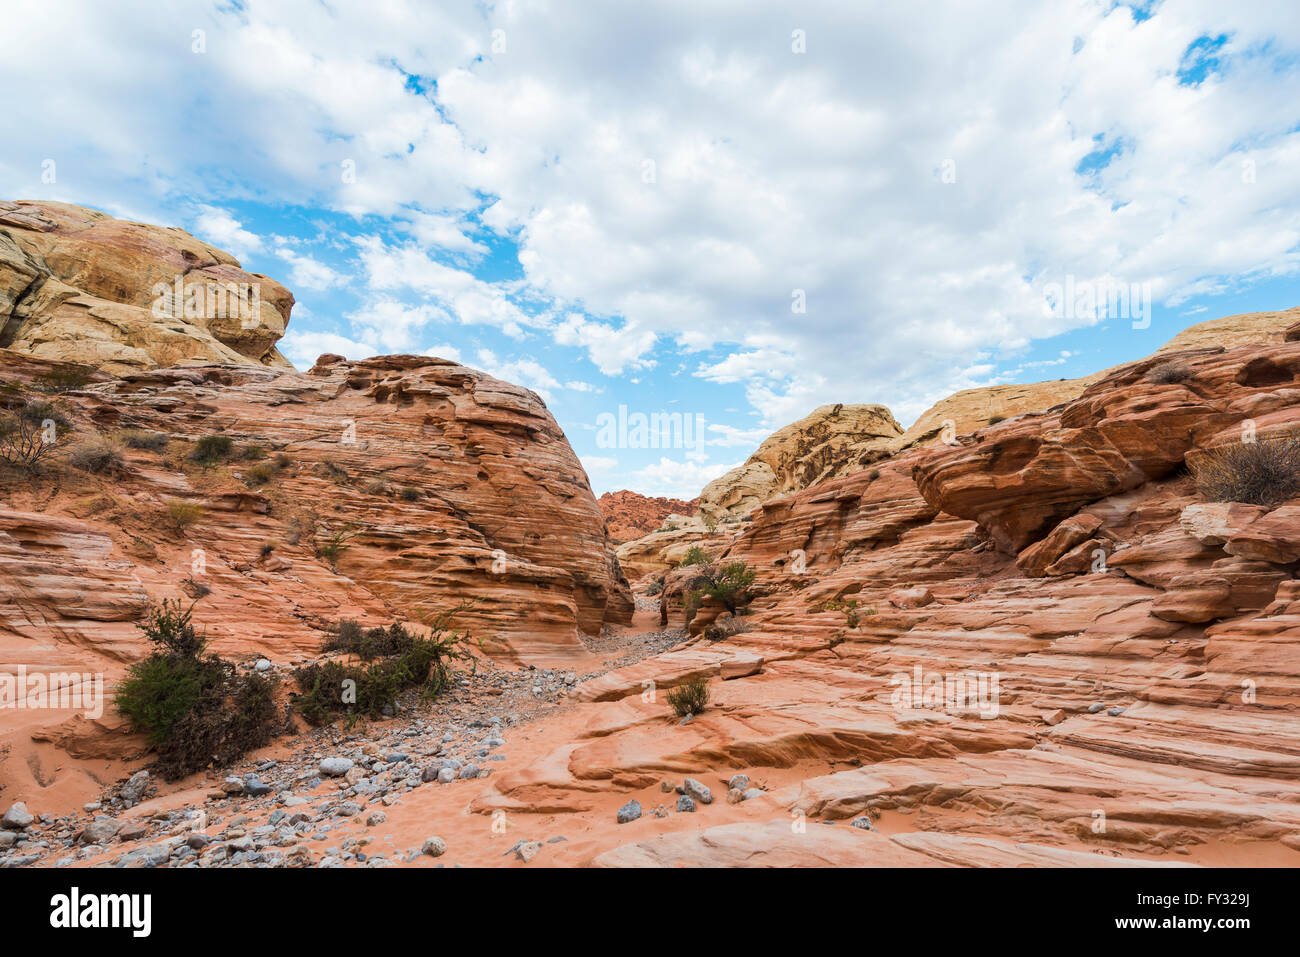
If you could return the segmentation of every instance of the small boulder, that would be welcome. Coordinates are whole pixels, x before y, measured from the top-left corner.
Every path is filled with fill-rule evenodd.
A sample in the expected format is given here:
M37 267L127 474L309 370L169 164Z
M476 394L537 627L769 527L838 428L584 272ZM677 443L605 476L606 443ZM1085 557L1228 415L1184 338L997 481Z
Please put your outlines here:
M432 857L440 857L446 852L447 848L446 842L443 838L436 836L427 838L422 847L422 853Z
M683 783L683 793L689 796L699 803L707 805L711 803L713 799L709 788L701 782L693 778L686 778Z
M631 800L619 809L617 813L617 823L622 824L631 822L640 818L642 814L642 808L638 801Z
M322 775L330 777L341 777L354 767L354 763L351 759L342 757L330 757L322 760L319 765L319 770Z
M23 830L32 824L36 818L28 811L24 802L16 802L8 809L0 820L0 826L7 830Z
M103 817L94 820L87 824L81 833L80 838L82 843L92 844L107 840L115 836L121 825L117 820L111 818Z
M137 821L127 821L118 831L117 837L120 842L128 842L138 840L148 834L148 828L144 823Z

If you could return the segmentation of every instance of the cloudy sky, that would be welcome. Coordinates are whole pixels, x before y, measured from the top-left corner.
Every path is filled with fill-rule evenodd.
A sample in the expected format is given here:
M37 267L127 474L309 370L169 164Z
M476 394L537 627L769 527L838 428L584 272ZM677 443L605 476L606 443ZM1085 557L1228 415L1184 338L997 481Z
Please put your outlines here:
M72 201L136 220L182 226L286 284L299 299L282 350L302 369L321 353L425 352L458 360L537 390L565 429L597 489L687 496L750 453L765 434L827 402L885 402L905 428L933 401L962 387L1075 376L1148 353L1186 325L1221 315L1300 304L1300 26L1294 0L1223 0L872 3L652 2L406 2L402 0L150 3L7 3L0 32L0 80L7 92L0 198ZM703 440L675 449L611 448L596 425L620 407L703 417ZM1149 316L1108 308L1105 292L1123 287L1153 301ZM1103 307L1062 299L1065 289L1098 291Z

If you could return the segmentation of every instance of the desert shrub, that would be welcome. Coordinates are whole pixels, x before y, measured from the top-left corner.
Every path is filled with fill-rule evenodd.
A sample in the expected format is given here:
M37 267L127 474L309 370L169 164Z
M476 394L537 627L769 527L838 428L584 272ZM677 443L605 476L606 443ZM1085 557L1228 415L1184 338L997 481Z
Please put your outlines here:
M363 630L355 621L341 620L321 649L326 652L342 652L360 659L358 664L335 660L316 662L294 670L294 679L301 693L294 695L294 705L309 723L317 726L342 715L351 723L364 716L377 719L395 706L402 691L419 688L426 699L436 697L451 683L454 661L472 659L464 643L467 635L448 629L448 616L438 616L428 626L428 634L422 634L401 623Z
M1253 442L1235 442L1208 450L1191 468L1198 490L1210 501L1238 502L1272 507L1300 494L1300 436L1290 435L1281 438L1259 439Z
M660 595L664 587L664 582L663 577L652 581L647 587L645 591L646 595L651 597Z
M292 460L290 456L283 452L278 452L272 459L277 468L282 470L292 466Z
M237 675L227 668L223 685L200 698L192 708L180 716L167 740L157 748L159 772L172 781L211 766L224 767L237 761L250 751L269 744L276 730L278 712L275 704L276 678L252 673Z
M178 721L192 710L198 701L225 685L226 671L215 657L195 658L156 652L130 668L116 695L118 711L129 720L135 730L146 733L149 744L154 747L162 746L169 740Z
M30 472L38 471L59 447L61 438L56 419L35 419L20 413L0 417L0 464Z
M243 474L243 481L250 486L261 486L273 482L280 472L272 462L261 462L246 469Z
M25 401L17 411L18 417L28 422L44 426L51 422L54 424L54 430L61 433L71 429L71 423L62 410L49 401Z
M271 542L265 542L260 546L259 553L259 557L264 559L270 556L274 552L276 545Z
M322 650L326 651L337 650L348 650L357 646L363 639L363 628L355 619L341 619L335 626L332 633L332 637L326 639L322 646Z
M166 451L169 441L168 436L164 433L152 430L134 429L126 429L119 433L120 440L127 446L134 449L156 452Z
M263 447L255 444L248 444L240 448L240 454L241 458L247 461L260 461L267 458L267 452Z
M1000 423L1006 420L1006 417L1002 415L992 415L988 420L988 425L995 425Z
M752 623L742 618L731 616L715 622L706 627L702 633L705 639L713 642L724 640L732 636L750 631L753 627Z
M749 593L757 574L743 562L732 562L720 567L711 566L704 570L692 585L692 595L698 599L707 596L713 597L734 615L738 609L748 604L750 597Z
M1158 364L1148 370L1145 377L1151 382L1163 384L1172 384L1181 383L1194 378L1194 374L1188 366L1178 362L1171 361Z
M220 434L204 435L199 438L190 454L190 459L198 464L211 465L229 458L235 445L229 436Z
M679 564L680 567L706 564L709 560L707 555L700 546L691 546Z
M347 481L349 477L348 471L332 459L324 459L314 466L313 471L321 477L333 482L341 484Z
M183 533L193 524L203 517L204 510L201 505L180 499L168 499L166 505L167 520L176 531Z
M369 494L374 495L387 495L390 490L390 486L387 480L381 478L377 478L367 483L364 490Z
M354 530L345 529L336 532L315 544L315 555L325 561L331 568L336 570L338 560L341 556L343 551L348 547L347 541L358 533Z
M858 627L859 621L858 600L855 598L837 599L826 600L821 606L823 610L832 611L843 611L845 615L845 623L848 628L854 629ZM874 615L874 608L867 612Z
M706 706L709 698L707 679L702 676L695 676L676 686L668 691L667 700L675 715L682 718L702 713Z
M295 515L290 518L286 525L285 542L294 547L299 544L304 534L314 534L315 523L313 519Z
M78 443L69 449L67 456L68 464L82 471L94 474L105 474L117 472L125 467L121 449L116 443L102 437L92 437Z
M211 588L207 585L190 576L181 581L180 586L185 593L194 599L201 599L211 593Z
M187 657L198 657L206 645L205 639L197 631L192 621L193 605L186 610L179 601L166 600L148 611L145 622L137 627L143 632L148 640L161 651Z
M409 486L401 488L400 497L403 501L412 502L419 500L421 496L419 489Z
M33 383L33 387L42 392L53 393L60 393L82 389L93 380L93 373L91 369L79 366L65 366L52 369L36 378Z
M214 765L220 768L237 760L250 750L267 744L274 733L276 678L252 673L238 675L231 664L214 655L205 654L206 642L193 626L192 609L169 601L151 609L140 627L155 649L148 657L132 666L116 695L116 706L136 731L144 733L157 756L157 770L171 781Z
M879 469L874 469L874 468L869 471L868 476L869 480L873 481L879 479L881 473Z

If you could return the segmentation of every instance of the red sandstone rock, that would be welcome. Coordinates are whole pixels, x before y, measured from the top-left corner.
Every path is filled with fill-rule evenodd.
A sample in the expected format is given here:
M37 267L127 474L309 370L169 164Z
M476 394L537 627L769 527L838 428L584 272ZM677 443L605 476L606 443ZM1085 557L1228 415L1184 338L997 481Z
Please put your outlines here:
M694 515L698 505L698 499L687 501L671 498L644 496L632 491L605 492L596 500L606 520L609 533L617 544L641 538L661 528L666 517L670 515Z

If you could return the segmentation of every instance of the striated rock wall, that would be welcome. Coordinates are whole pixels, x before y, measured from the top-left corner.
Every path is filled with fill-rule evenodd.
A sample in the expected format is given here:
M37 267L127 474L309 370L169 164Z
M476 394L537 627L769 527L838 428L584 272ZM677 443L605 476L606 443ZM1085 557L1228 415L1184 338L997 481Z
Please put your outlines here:
M325 355L308 374L248 365L207 365L133 372L52 398L72 425L68 446L96 437L119 441L127 429L161 433L165 446L153 451L120 445L122 468L95 476L58 462L36 479L8 472L0 480L0 670L77 671L107 675L109 692L126 665L147 653L136 626L149 602L168 597L197 602L194 619L205 627L213 650L238 661L263 656L282 666L315 656L328 625L346 616L371 624L431 615L471 602L453 621L502 664L571 665L588 657L582 637L631 620L632 599L584 472L554 419L534 393L446 360L396 355L353 363ZM110 707L96 722L56 713L0 711L6 740L46 742L2 764L0 779L62 765L69 754L102 758L130 745ZM0 377L22 390L52 368L42 360L0 351ZM235 447L229 458L205 467L190 460L196 440L225 435ZM180 528L170 515L175 502L199 507L198 518Z
M1188 862L1261 866L1300 864L1300 579L1300 498L1272 508L1206 501L1182 465L1222 443L1300 433L1300 341L1168 354L1111 371L1061 408L981 428L954 447L920 446L867 469L765 502L723 557L747 562L760 576L745 628L718 642L701 638L578 687L582 706L565 720L581 734L532 762L493 777L472 809L595 817L584 862L602 865L1090 865ZM759 785L760 793L645 826L612 824L613 809L631 797L653 808L661 779L693 775L721 794L736 773ZM710 706L686 725L671 715L663 691L695 675L709 679ZM982 676L988 693L964 701L950 696L954 683ZM1177 383L1150 376L1153 366L1173 359L1191 373ZM863 815L874 829L860 833L845 823ZM806 815L807 835L791 830Z
M606 492L597 498L597 503L605 517L609 533L617 543L636 539L659 530L670 515L691 516L698 508L698 499L689 501L665 497L648 497L625 489L614 492Z
M277 368L292 368L275 347L285 331L294 301L293 294L269 277L244 271L235 258L179 229L121 221L94 210L59 202L0 202L0 348L48 359L78 362L115 374L192 363L245 363Z

